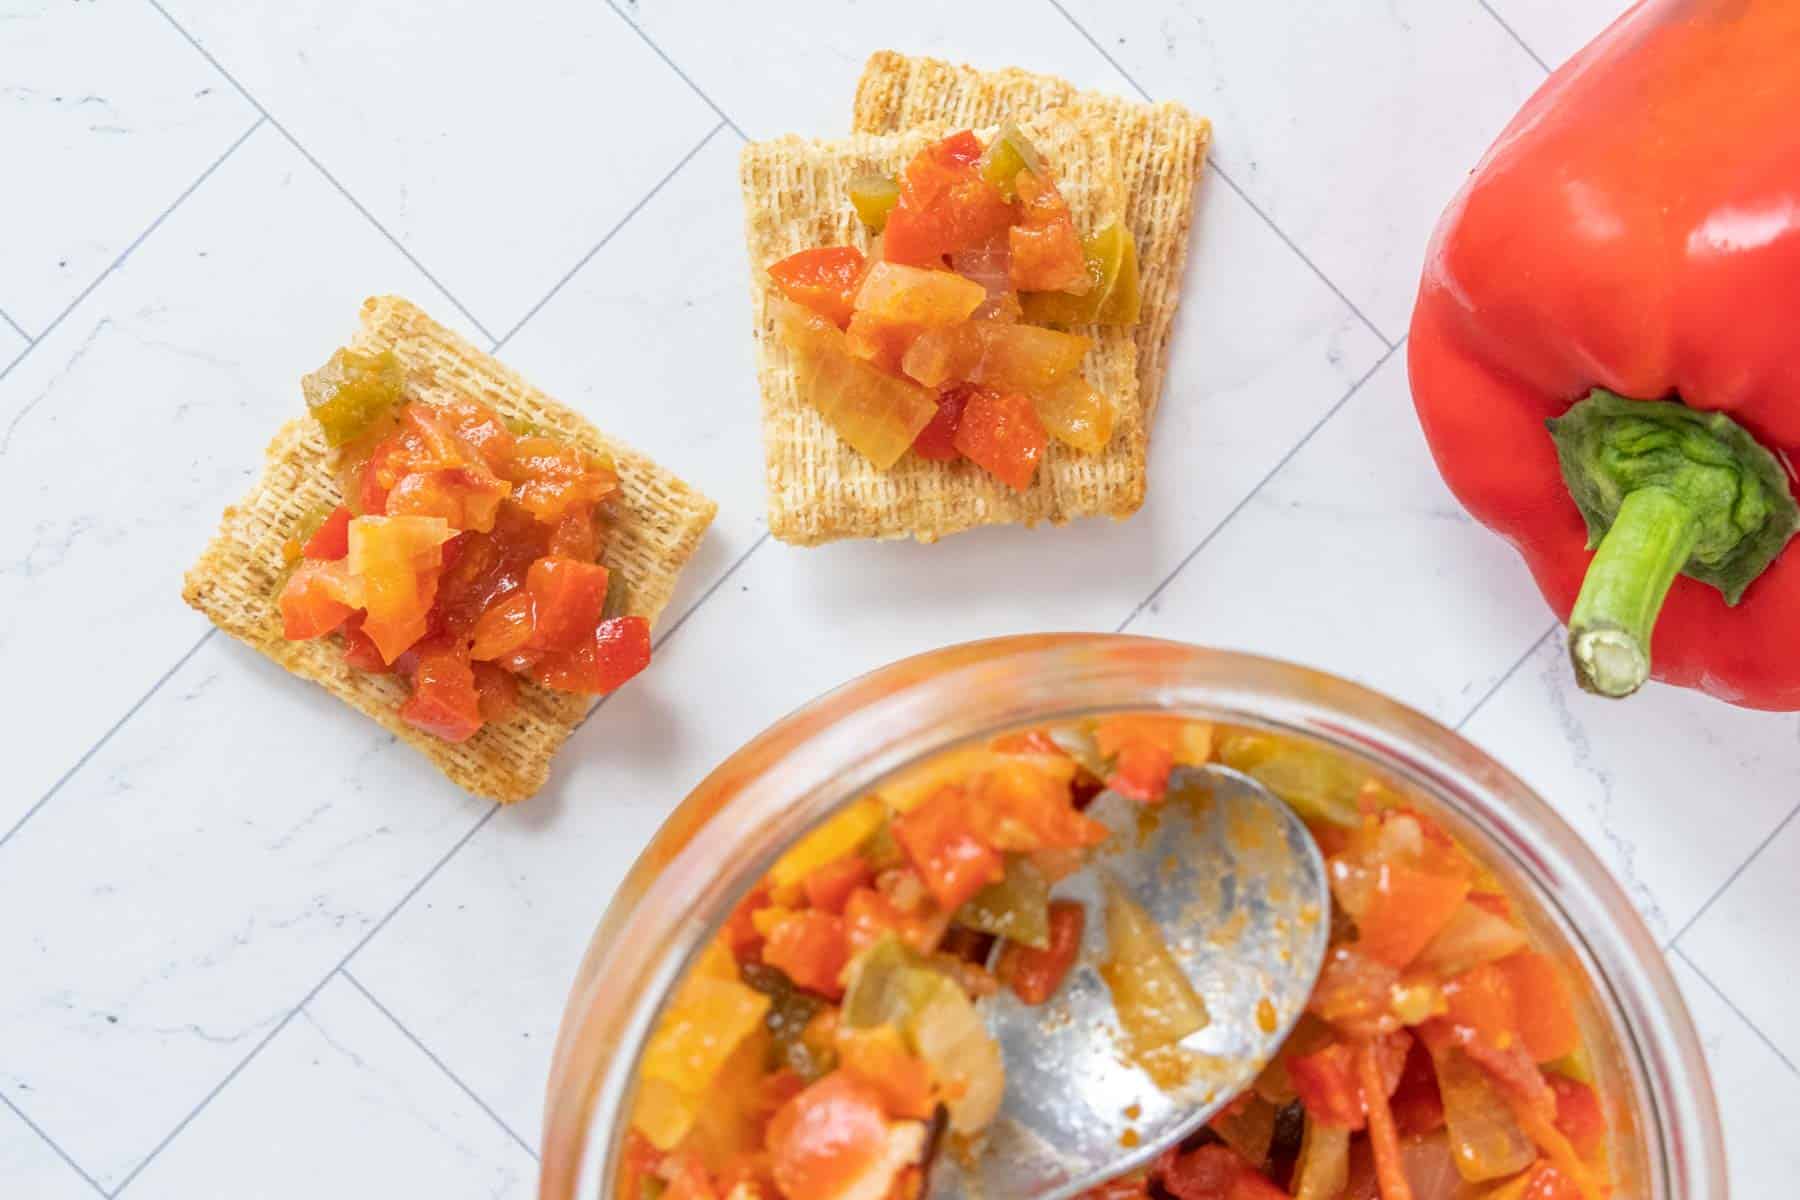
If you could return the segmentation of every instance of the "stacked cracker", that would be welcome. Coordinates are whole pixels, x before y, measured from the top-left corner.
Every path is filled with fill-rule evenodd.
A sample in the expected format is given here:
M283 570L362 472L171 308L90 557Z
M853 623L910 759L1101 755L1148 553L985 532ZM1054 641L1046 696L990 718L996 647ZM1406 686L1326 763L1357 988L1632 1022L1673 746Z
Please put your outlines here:
M854 537L934 539L981 524L1067 522L1081 516L1130 517L1144 499L1149 424L1159 398L1198 182L1210 138L1210 124L1173 103L1145 104L1078 90L1064 80L1011 69L989 72L881 51L870 58L856 93L851 139L814 143L793 136L748 146L741 163L762 398L770 531L786 542L807 545ZM1089 233L1121 219L1137 241L1142 315L1136 327L1077 329L1095 341L1082 370L1092 385L1111 396L1118 413L1113 439L1101 454L1087 455L1052 440L1031 488L1015 493L969 462L931 462L910 454L884 473L842 442L802 395L793 355L773 330L767 307L774 292L765 268L787 255L820 244L851 244L867 250L870 239L846 197L849 180L872 171L897 177L919 148L956 129L973 128L985 139L1005 119L1015 121L1052 164L1078 226Z
M219 627L303 678L314 681L426 755L452 781L477 795L508 803L533 795L547 779L549 760L583 718L590 699L520 680L520 709L505 721L489 723L466 742L451 744L414 728L398 717L408 691L398 676L357 671L345 662L339 638L286 641L277 596L288 567L283 546L298 535L307 515L341 503L322 430L307 416L284 425L266 451L264 472L247 497L225 511L219 532L185 578L183 597ZM477 400L510 419L531 423L616 464L621 483L602 561L625 596L624 612L654 621L673 595L676 579L714 516L716 505L666 469L605 434L403 300L382 296L365 302L353 349L369 353L392 351L406 371L405 399L439 404L455 396Z

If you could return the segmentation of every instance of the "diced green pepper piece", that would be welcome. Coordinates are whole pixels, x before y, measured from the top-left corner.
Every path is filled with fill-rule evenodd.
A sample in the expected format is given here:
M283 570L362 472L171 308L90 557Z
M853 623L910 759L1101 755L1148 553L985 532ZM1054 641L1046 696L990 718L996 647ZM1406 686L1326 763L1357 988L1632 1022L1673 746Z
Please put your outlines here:
M1234 730L1220 738L1218 754L1221 763L1255 778L1296 811L1303 819L1354 828L1362 820L1357 798L1369 774L1346 757L1295 740L1257 732Z
M954 922L978 931L1004 937L1035 949L1049 949L1049 884L1041 872L1024 856L1013 855L1008 858L1005 877L984 888L957 910L953 918Z
M855 964L841 1009L841 1020L851 1028L871 1028L890 1024L907 1034L915 1018L936 993L939 975L923 966L920 958L896 938L889 936L870 947Z
M1001 127L984 152L980 165L983 177L1009 201L1017 199L1016 180L1020 170L1029 170L1040 177L1045 172L1042 158L1015 124L1006 121Z
M779 969L760 963L746 963L739 970L745 985L770 997L770 1006L764 1017L777 1061L810 1082L826 1074L835 1064L825 1060L803 1039L807 1026L825 1006L824 1001L801 990Z
M898 182L894 178L884 175L863 175L852 180L848 186L850 199L859 217L872 232L879 233L884 229L889 214L898 202L900 191Z
M1074 325L1093 324L1127 326L1137 323L1141 308L1140 279L1135 242L1129 231L1115 221L1083 241L1091 287L1081 295L1058 292L1023 293L1020 298L1023 318L1031 323L1051 325Z
M403 368L390 350L371 355L341 347L320 369L302 378L302 388L309 412L320 424L330 447L340 447L365 438L389 421L400 400L404 377Z

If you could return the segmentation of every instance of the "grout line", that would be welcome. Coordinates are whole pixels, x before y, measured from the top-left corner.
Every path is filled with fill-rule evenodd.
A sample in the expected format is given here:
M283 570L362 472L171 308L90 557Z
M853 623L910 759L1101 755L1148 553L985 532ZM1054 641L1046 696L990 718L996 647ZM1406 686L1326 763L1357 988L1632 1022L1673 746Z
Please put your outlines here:
M660 650L687 622L771 537L766 530L703 593L653 644L653 650ZM571 737L589 722L611 696L603 696L581 719L570 733Z
M398 250L400 254L432 284L485 339L492 342L493 336L465 305L459 300L315 157L190 33L165 9L161 0L147 0L180 35L274 128L360 213Z
M1488 0L1477 0L1477 2L1524 51L1547 75L1552 69L1548 64L1501 15Z
M183 666L217 633L216 627L209 626L206 632L170 667L149 688L80 758L59 777L39 800L30 807L4 834L0 834L0 847L4 846L25 824L53 798L168 681Z
M1365 326L1382 344L1392 350L1396 345L1293 240L1233 178L1220 165L1214 155L1208 153L1207 164L1213 171L1313 273ZM1092 34L1076 20L1060 0L1047 0L1090 45L1147 102L1155 103L1154 98Z
M1720 1001L1748 1027L1763 1043L1791 1072L1800 1075L1800 1069L1764 1032L1755 1022L1751 1020L1690 956L1681 947L1675 946L1670 952L1680 957L1700 978Z
M12 329L25 339L28 347L36 341L29 333L3 310L0 310L0 321Z
M1561 628L1560 622L1555 622L1544 633L1534 640L1521 656L1499 677L1452 728L1460 732L1501 689L1533 656L1541 646Z
M743 129L725 113L723 109L684 72L661 47L620 8L615 0L608 0L608 7L629 27L637 34L640 38L702 101L708 105L723 122L737 134L741 141L750 141Z
M598 243L579 259L509 330L493 343L490 353L496 353L530 320L624 228L712 139L728 123L721 119L640 199L601 238Z
M1116 627L1114 633L1123 632L1157 599L1170 584L1262 490L1362 388L1375 373L1393 356L1398 347L1390 347L1286 452L1270 469L1197 544Z
M108 1196L105 1190L96 1180L38 1125L9 1097L0 1092L0 1101L44 1142L58 1157L92 1187L99 1196Z
M338 973L352 986L453 1083L529 1155L534 1162L540 1161L538 1152L505 1121L470 1087L445 1065L443 1061L434 1053L357 979L350 972L347 967L340 967Z
M0 374L1 380L72 313L97 287L122 266L128 257L190 196L261 127L268 118L261 116L240 134L218 157L121 251L114 261L91 282L56 316Z
M1800 805L1796 805L1710 895L1693 915L1665 944L1665 950L1679 950L1677 943L1691 930L1710 909L1737 881L1745 872L1800 814Z
M320 980L200 1101L126 1176L112 1193L115 1198L187 1128L190 1123L204 1110L319 993L389 922L502 808L494 803L452 846Z

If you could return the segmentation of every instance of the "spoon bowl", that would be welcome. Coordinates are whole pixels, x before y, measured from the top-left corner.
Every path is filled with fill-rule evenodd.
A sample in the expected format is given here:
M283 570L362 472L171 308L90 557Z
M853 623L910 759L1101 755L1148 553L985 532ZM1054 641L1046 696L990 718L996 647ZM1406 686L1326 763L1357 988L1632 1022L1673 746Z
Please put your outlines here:
M998 1118L976 1144L942 1146L929 1175L930 1200L1062 1200L1146 1162L1187 1137L1255 1079L1300 1017L1323 961L1329 930L1329 890L1319 848L1296 814L1255 780L1224 767L1176 769L1164 804L1151 808L1106 791L1086 811L1114 833L1079 872L1057 883L1052 897L1080 901L1088 914L1079 955L1056 994L1040 1006L1026 1006L1006 988L983 1003L985 1021L1001 1045L1007 1086ZM1109 964L1108 906L1126 895L1155 925L1171 958L1203 1001L1210 1021L1176 1043L1150 1050L1123 1025L1102 970Z

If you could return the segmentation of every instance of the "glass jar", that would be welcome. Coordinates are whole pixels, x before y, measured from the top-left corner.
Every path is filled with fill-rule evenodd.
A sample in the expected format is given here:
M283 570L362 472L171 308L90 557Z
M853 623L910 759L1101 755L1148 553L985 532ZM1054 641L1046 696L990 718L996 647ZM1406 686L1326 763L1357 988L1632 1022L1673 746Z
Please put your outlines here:
M1618 1200L1723 1200L1727 1193L1723 1143L1714 1097L1698 1038L1656 941L1600 861L1555 812L1522 782L1457 734L1392 700L1330 675L1270 660L1151 639L1103 635L1047 635L981 641L908 659L858 679L784 718L722 763L671 815L620 886L579 968L560 1031L548 1089L540 1191L542 1200L609 1197L627 1124L637 1060L662 1003L691 960L790 842L846 802L864 794L891 773L962 744L1017 728L1119 711L1159 710L1305 738L1353 757L1440 820L1495 872L1518 902L1539 945L1562 959L1579 985L1582 1022L1611 1127Z

